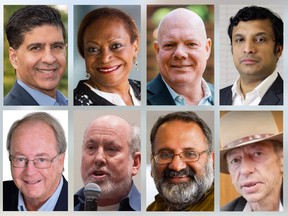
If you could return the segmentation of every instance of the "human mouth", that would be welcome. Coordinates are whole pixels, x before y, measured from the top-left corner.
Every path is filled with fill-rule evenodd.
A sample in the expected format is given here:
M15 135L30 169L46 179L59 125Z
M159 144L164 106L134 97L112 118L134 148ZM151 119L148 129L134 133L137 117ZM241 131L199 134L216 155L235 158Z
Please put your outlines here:
M40 182L42 181L40 180L23 180L25 184L30 185L35 185L39 183Z
M121 67L121 65L116 65L118 66L110 67L105 67L97 68L98 71L102 73L110 73L115 71Z
M243 58L240 62L243 64L250 65L258 63L258 60L257 60L253 58Z
M246 193L253 193L257 191L260 184L260 182L252 181L250 182L246 182L241 184L240 186L242 191L244 191Z
M170 182L177 183L186 182L190 180L190 177L189 177L185 175L180 175L182 176L174 176L170 177Z
M185 68L191 67L191 65L171 65L171 67L176 68L182 69Z
M93 171L90 175L91 178L95 180L103 180L103 179L108 177L109 175L110 174L104 171Z
M44 74L50 74L55 72L57 70L55 69L37 69L39 73L40 72Z

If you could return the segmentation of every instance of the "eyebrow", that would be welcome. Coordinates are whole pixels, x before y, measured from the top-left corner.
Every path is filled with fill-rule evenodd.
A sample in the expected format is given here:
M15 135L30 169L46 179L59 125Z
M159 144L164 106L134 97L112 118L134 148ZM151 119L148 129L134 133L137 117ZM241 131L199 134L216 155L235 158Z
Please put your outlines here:
M47 44L43 43L32 43L27 46L28 49L37 46L35 47L44 46ZM49 46L54 45L60 45L65 46L65 42L59 41L55 41L57 42L54 42L48 45L51 45Z
M253 36L257 36L266 35L264 36L270 35L266 32L258 32ZM245 35L240 33L236 33L238 34L233 35L233 37L245 37Z

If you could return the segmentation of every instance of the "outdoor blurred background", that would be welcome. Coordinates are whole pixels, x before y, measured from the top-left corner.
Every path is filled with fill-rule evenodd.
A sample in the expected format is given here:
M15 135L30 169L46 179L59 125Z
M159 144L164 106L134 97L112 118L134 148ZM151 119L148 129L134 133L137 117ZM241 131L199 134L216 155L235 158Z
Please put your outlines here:
M9 46L6 35L5 31L5 27L9 19L15 11L21 8L25 6L21 5L4 5L4 78L3 76L4 84L4 96L9 92L13 85L16 79L16 77L14 69L10 63L9 56ZM67 48L66 55L66 71L62 79L58 88L67 98L68 95L68 59L67 61L68 54L68 50ZM56 8L60 11L62 18L62 20L65 26L66 30L66 44L68 40L68 30L67 26L68 20L67 6L65 5L54 5L56 6L51 6ZM18 24L21 25L21 23Z
M193 11L199 15L203 20L205 24L208 39L211 38L212 42L211 54L208 60L206 70L203 76L207 82L214 83L214 5L164 5L166 6L160 5L148 5L147 8L147 82L153 79L159 72L158 65L157 61L155 56L153 43L156 39L157 35L157 28L160 21L166 14L175 9L180 7L188 9ZM185 20L182 21L185 22Z

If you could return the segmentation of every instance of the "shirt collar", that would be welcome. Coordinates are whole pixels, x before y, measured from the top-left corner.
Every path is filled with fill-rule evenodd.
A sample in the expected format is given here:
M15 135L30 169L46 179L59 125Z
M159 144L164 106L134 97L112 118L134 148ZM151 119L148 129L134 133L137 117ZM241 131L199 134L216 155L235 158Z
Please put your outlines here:
M259 98L259 103L263 97L274 82L277 78L278 75L276 71L274 71L274 72L263 80L255 89L250 92L246 93L249 94L251 99L249 100L255 100L258 96ZM234 83L232 87L232 95L233 101L235 97L241 97L242 99L242 101L244 101L244 97L241 91L240 86L240 77L238 77L238 78Z
M56 99L53 98L45 94L30 87L21 81L17 79L17 83L27 91L36 101L40 106L56 106L63 105L67 106L68 104L68 100L58 89L56 92Z
M206 81L202 78L201 81L201 85L202 89L204 92L204 96L200 101L198 104L199 105L213 105L213 99L211 91ZM166 86L174 101L176 105L178 105L182 106L187 105L186 102L185 97L179 94L172 89L165 81L161 75L161 77Z
M53 211L56 205L62 189L63 183L63 178L62 176L59 184L56 190L50 198L36 211ZM24 201L23 195L22 194L19 189L18 196L18 210L21 211L27 211Z
M250 204L247 202L243 210L245 212L252 212L253 211ZM277 211L282 212L283 212L283 206L280 200L279 202L279 210Z
M102 91L97 88L96 88L92 86L87 82L84 82L85 85L89 87L91 91L92 91L98 95L104 98L113 104L117 105L118 106L126 106L125 102L123 100L119 94L115 93L111 93ZM129 83L129 93L132 99L134 106L140 106L141 104L140 100L137 99L135 95L135 93L133 89Z

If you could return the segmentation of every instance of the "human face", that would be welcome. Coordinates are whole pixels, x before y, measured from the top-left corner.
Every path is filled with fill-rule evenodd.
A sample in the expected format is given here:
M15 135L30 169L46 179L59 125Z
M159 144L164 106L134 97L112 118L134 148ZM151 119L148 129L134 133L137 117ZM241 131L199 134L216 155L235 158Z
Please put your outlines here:
M132 176L137 175L140 164L140 152L132 156L129 150L128 140L130 136L130 127L118 119L107 117L109 118L104 117L97 120L90 125L85 134L82 149L82 157L81 172L83 181L85 185L90 182L93 182L99 185L101 189L101 196L99 200L99 205L106 205L116 203L126 196L131 187Z
M16 168L11 165L11 170L13 179L16 185L23 194L26 206L27 207L33 204L37 203L32 210L36 210L45 202L46 202L55 191L60 182L64 164L64 154L59 154L53 161L50 168L43 169L39 169L35 167L32 161L29 161L25 168ZM10 150L10 155L24 157L30 160L41 157L42 158L53 158L58 154L56 146L57 140L51 127L44 123L32 121L34 122L25 122L16 128L12 135Z
M192 162L183 162L178 155L175 155L172 162L168 164L157 164L152 158L152 171L151 173L159 193L167 199L171 203L180 205L178 210L182 208L181 204L185 203L187 206L187 200L189 200L188 205L197 201L203 194L209 190L213 182L213 156L203 152L198 161ZM153 146L153 156L163 152L178 154L186 150L201 152L208 148L206 139L200 127L195 123L188 123L176 120L175 121L167 122L161 125L158 129Z
M138 41L134 41L131 45L129 34L121 22L113 19L98 19L88 26L84 34L84 55L87 71L90 75L90 79L97 88L103 90L119 86L124 84L126 86L128 83L128 77L133 65L133 62L136 58L138 50Z
M193 22L193 20L179 20L175 17L172 18L174 19L168 22L164 22L159 30L158 39L154 44L155 50L160 72L165 81L172 87L189 86L199 84L206 67L207 59L209 58L211 49L211 40L206 38L205 27L198 23Z
M36 27L24 35L24 40L18 49L16 50L11 47L9 49L10 61L16 71L17 78L30 87L46 94L51 97L55 97L57 87L61 79L65 72L66 62L66 45L64 41L61 28L49 25L44 25L39 27Z
M252 144L242 147L237 148L228 152L226 157L230 174L234 185L239 193L250 203L257 203L261 204L266 203L270 200L271 201L279 200L283 174L283 156L282 152L277 155L274 150L273 145L270 141L263 141L258 143Z
M247 22L240 21L237 26L234 26L232 33L232 48L234 64L238 71L242 79L249 81L256 81L260 82L273 73L276 67L277 61L280 57L282 53L283 48L282 46L278 46L275 54L275 39L273 31L272 24L269 20L254 20L252 21L245 21Z

